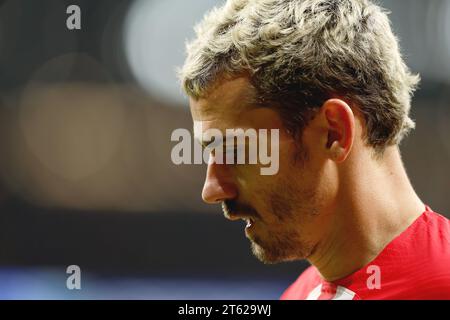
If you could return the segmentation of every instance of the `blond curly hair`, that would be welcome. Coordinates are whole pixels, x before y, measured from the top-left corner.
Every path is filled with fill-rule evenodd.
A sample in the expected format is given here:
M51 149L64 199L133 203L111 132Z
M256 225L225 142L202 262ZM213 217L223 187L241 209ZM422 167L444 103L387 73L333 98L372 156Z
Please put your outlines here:
M402 58L397 39L391 29L387 11L368 0L228 0L224 5L209 12L195 28L196 38L187 44L187 58L179 74L185 93L196 99L206 96L219 80L246 75L256 91L256 103L278 109L286 126L293 134L300 133L326 99L339 96L358 108L364 117L366 128L366 142L377 150L383 150L386 146L397 144L415 125L409 116L411 97L419 81L419 76L411 73Z

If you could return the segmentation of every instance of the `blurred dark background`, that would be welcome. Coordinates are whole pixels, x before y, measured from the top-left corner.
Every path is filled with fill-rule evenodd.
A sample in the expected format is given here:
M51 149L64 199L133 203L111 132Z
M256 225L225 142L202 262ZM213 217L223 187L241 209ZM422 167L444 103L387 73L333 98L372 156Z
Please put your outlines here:
M192 128L187 101L182 94L175 75L175 68L183 63L185 39L193 37L192 27L206 11L222 1L144 0L10 0L0 2L0 298L277 298L285 287L307 266L301 262L269 266L261 264L252 255L241 224L225 221L219 207L202 205L200 194L205 170L203 165L179 166L172 164L170 135L175 128ZM418 128L401 144L403 158L413 184L422 199L436 211L450 216L450 140L450 1L394 0L381 3L392 11L391 18L408 65L422 76L421 86L413 101L412 114ZM65 290L66 266L78 264L83 272L83 288L79 293ZM73 3L81 8L81 30L68 30L66 8Z

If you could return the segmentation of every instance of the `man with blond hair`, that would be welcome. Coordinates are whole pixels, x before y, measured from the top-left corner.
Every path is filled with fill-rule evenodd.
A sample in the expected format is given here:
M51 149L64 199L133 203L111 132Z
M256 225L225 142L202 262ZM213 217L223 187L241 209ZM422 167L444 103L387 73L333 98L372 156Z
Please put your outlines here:
M269 263L307 259L311 265L282 295L282 299L450 299L450 222L422 202L412 187L401 160L399 143L415 125L409 116L411 98L420 78L411 73L404 62L385 10L368 0L229 0L226 4L209 12L196 28L196 38L187 44L187 59L179 74L185 91L189 97L195 135L204 145L203 131L213 128L223 131L230 129L278 129L279 170L273 175L260 175L260 164L232 164L215 161L216 152L211 152L202 197L208 203L221 203L226 219L247 221L245 232L251 243L253 252L262 262ZM224 146L225 153L237 146Z

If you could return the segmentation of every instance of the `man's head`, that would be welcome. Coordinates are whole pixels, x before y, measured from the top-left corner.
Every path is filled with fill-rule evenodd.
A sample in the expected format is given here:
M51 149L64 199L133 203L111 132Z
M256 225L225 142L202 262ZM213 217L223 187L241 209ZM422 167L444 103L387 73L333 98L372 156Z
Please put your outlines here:
M231 218L248 218L252 221L246 229L247 236L251 239L254 252L262 261L271 262L307 258L327 232L331 232L333 221L331 211L342 196L343 179L353 167L361 165L362 160L381 158L386 148L397 145L414 124L409 117L411 95L419 79L411 74L402 59L386 13L379 7L366 0L230 0L224 6L210 12L196 28L197 38L188 45L188 57L180 73L184 88L190 98L193 121L202 124L201 129L217 128L223 131L230 128L279 129L279 172L272 176L262 176L257 165L229 165L210 162L203 192L203 199L210 203L222 203L226 215Z

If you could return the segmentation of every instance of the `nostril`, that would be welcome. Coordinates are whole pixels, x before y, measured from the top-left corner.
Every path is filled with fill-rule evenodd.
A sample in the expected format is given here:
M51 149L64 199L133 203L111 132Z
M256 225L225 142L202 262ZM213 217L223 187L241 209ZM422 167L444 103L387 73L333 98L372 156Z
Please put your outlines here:
M223 201L223 198L218 197L213 195L202 193L202 198L205 203L211 204L215 204Z
M208 204L216 204L222 201L223 200L221 200L217 198L213 198L205 197L204 196L202 197L204 202Z
M206 182L203 189L202 194L203 201L210 204L216 204L225 201L225 200L235 198L237 193L232 185Z

